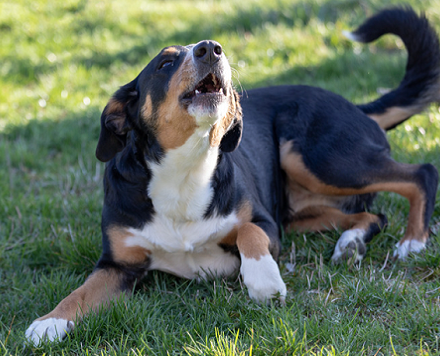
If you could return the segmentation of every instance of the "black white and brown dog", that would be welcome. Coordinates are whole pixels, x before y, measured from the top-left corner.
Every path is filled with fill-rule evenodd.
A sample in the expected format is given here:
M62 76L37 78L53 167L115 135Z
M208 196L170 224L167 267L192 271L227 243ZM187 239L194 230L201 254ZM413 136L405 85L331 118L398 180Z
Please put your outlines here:
M401 258L425 248L429 232L428 224L433 212L438 180L437 169L430 164L403 164L392 160L385 132L417 113L439 97L440 53L438 38L426 19L407 7L381 11L348 36L355 41L370 42L387 33L393 33L402 39L409 53L405 76L398 88L368 104L356 106L339 96L321 89L307 86L281 86L250 90L242 97L233 89L230 66L219 42L203 41L194 45L165 47L133 81L121 87L109 101L101 116L101 131L96 151L97 159L107 162L104 179L105 196L102 217L103 253L93 272L82 285L68 296L50 313L34 321L26 332L27 339L37 344L42 340L57 340L63 338L85 314L104 306L124 292L130 293L134 284L150 270L160 270L188 279L230 275L239 270L251 298L261 303L273 297L283 299L287 291L276 262L280 251L280 229L315 232L339 228L344 230L335 247L332 261L351 258L358 261L366 254L366 243L387 224L386 216L367 212L377 191L396 192L410 201L409 219L405 234L396 247L394 255Z

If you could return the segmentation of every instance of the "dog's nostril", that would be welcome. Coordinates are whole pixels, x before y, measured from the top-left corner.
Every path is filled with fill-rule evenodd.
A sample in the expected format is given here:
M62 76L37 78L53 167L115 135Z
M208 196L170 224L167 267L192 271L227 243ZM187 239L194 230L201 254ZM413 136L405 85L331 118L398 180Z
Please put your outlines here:
M214 53L217 55L221 55L222 53L222 47L219 45L215 45L214 49Z
M194 54L195 56L201 58L199 57L203 57L207 52L207 51L206 47L202 46L199 46L199 47L195 49Z

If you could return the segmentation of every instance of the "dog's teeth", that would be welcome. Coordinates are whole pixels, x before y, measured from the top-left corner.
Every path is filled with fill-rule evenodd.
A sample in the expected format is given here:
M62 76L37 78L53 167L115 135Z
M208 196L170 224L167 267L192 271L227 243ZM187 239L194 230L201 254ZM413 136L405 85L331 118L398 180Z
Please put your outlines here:
M222 94L223 94L223 88L220 88L219 93Z
M213 82L215 87L217 84L217 79L214 75L213 78Z
M200 94L200 91L196 89L195 92L196 95Z

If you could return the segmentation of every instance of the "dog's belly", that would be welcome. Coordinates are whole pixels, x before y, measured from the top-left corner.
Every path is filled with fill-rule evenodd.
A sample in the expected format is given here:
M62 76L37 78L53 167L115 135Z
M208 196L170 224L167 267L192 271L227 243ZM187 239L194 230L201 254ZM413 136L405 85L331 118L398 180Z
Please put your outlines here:
M237 215L233 213L225 217L217 217L195 221L177 222L163 215L157 214L151 223L140 229L128 229L132 235L125 240L128 247L139 246L147 249L151 252L150 257L151 263L149 269L164 271L182 277L191 279L196 278L205 278L213 275L226 276L235 272L238 268L240 263L238 258L232 254L223 250L218 244L239 222Z
M181 251L169 253L162 250L156 250L152 255L151 262L151 269L159 270L189 279L200 278L204 279L215 276L228 276L238 270L240 263L238 257L226 252L215 243L210 243L191 252L185 251Z

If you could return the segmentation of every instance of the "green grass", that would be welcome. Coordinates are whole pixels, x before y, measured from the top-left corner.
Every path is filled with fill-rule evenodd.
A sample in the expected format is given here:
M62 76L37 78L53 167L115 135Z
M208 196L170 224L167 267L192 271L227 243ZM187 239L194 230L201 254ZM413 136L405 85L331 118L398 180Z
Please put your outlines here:
M340 232L320 234L294 234L284 237L280 267L288 288L286 306L260 306L251 301L238 278L195 283L152 271L138 286L132 298L118 301L110 309L87 317L63 343L35 348L25 344L24 333L30 322L49 311L75 288L81 285L100 255L100 216L103 194L101 184L104 167L94 156L99 130L100 113L112 93L130 80L166 45L192 43L208 38L221 42L233 67L236 87L246 90L257 86L296 83L322 86L360 104L376 97L378 88L396 86L403 73L406 59L401 42L390 36L368 46L353 44L343 38L340 31L355 27L369 14L398 1L370 0L339 0L156 1L88 1L84 0L44 1L4 0L0 7L0 355L401 355L435 355L440 353L440 206L437 202L432 222L434 233L427 251L404 262L394 262L391 258L393 247L403 234L409 207L404 199L389 193L380 194L372 211L386 213L391 225L370 243L366 257L360 266L332 265L329 260ZM440 115L438 106L434 105L389 134L394 157L401 161L413 163L430 162L440 169ZM436 28L440 30L440 0L408 0L416 9L425 11ZM286 268L288 262L296 264L293 272Z

